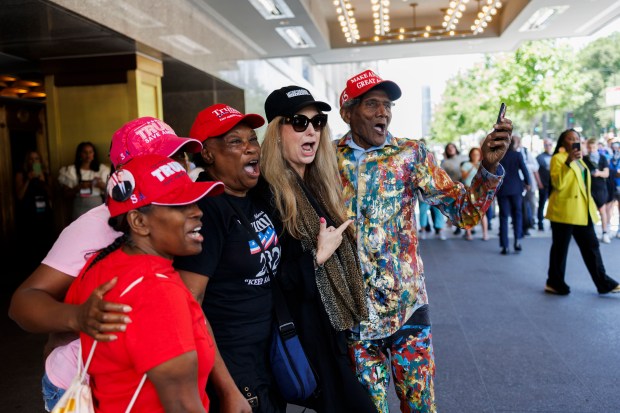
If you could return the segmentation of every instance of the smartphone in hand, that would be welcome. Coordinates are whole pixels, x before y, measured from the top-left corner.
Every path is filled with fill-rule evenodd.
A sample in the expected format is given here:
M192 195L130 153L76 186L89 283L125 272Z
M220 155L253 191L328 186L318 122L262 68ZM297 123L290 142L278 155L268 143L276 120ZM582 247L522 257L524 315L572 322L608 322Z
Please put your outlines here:
M32 169L34 176L38 176L42 175L42 164L39 162L34 162L32 165Z
M504 117L506 111L506 107L505 103L502 102L500 106L500 108L496 122L496 124L497 124L501 123ZM499 148L496 147L492 148L492 151L494 151L498 149ZM495 138L495 140L500 140L497 138Z
M581 143L579 142L573 142L572 145L572 149L575 150L575 149L577 150L581 150Z
M505 103L502 102L500 106L500 108L497 119L496 124L500 124L503 119L506 111L506 107Z

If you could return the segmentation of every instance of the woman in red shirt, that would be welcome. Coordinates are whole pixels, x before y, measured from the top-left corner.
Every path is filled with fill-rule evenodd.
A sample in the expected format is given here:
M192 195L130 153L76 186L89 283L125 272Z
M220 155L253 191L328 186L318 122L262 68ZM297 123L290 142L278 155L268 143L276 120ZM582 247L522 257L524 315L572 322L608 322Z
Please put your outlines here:
M115 341L98 342L88 371L96 412L120 412L126 410L144 375L148 378L139 392L131 412L208 412L209 401L204 390L214 362L215 348L201 309L172 266L172 257L196 254L201 251L203 237L199 234L202 213L195 202L207 195L219 195L224 189L220 182L192 182L182 166L169 158L157 155L145 155L132 160L112 175L108 183L108 207L111 213L110 226L124 234L91 259L68 292L66 301L75 305L86 301L97 286L114 278L118 279L114 288L106 294L106 299L125 304L131 308L131 322ZM81 333L82 357L85 362L94 343L93 337Z

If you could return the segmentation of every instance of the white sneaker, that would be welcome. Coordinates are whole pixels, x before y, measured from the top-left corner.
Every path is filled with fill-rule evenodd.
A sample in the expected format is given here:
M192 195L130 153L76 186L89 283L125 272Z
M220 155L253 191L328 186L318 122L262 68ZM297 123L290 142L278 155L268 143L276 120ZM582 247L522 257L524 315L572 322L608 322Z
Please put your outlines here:
M440 240L445 241L446 239L446 237L443 231L441 231L438 235Z
M611 243L611 240L608 234L607 233L603 233L602 238L602 242L607 244Z

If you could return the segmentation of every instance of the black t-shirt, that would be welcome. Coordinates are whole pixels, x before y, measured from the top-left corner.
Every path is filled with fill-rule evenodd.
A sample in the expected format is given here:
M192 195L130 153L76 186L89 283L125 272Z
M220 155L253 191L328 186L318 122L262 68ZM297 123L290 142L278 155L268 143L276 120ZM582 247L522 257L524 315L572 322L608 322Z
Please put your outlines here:
M607 160L604 155L599 155L598 162L593 162L588 155L583 158L591 173L596 170L602 171L610 166ZM594 192L605 191L606 193L607 187L606 178L598 177L592 177L591 182L591 191Z
M281 250L273 224L259 200L249 195L245 197L236 197L224 194L216 197L204 197L198 204L203 212L201 233L204 237L202 253L194 256L180 257L175 260L175 268L208 276L209 280L202 305L203 310L212 327L215 338L221 352L226 352L231 346L257 343L269 339L272 319L272 299L270 274L266 267L270 265L274 275L277 271ZM229 202L234 203L244 214L263 242L265 254L260 248L246 229Z

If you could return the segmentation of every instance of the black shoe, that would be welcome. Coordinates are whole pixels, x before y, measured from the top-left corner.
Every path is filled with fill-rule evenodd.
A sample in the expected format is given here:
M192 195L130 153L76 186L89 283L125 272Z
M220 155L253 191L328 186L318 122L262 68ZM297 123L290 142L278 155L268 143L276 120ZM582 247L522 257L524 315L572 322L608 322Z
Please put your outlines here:
M562 290L554 288L548 285L546 285L544 291L545 293L557 295L568 295L570 292L570 290Z
M515 251L519 252L522 251L522 247L521 244L517 243L515 243L514 246Z
M502 255L508 255L508 253L507 248L502 248L502 249L500 253Z
M525 230L523 234L525 236L531 236L531 232L530 234L529 230Z
M459 235L461 232L461 228L458 227L454 230L453 235Z

